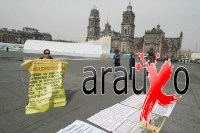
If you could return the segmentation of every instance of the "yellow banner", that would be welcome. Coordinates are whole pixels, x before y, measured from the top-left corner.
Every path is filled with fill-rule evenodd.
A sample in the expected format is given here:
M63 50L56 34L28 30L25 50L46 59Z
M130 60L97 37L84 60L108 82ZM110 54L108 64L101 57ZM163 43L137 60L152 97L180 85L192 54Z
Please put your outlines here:
M107 58L107 56L105 55L100 55L100 59L102 60L106 60Z
M64 74L66 69L68 65L68 63L63 61L48 59L38 59L34 60L30 60L23 63L20 65L29 71L31 75L30 80L28 94L29 102L27 106L26 107L26 114L30 114L42 112L45 112L53 108L58 107L64 106L67 104L65 92L63 84Z

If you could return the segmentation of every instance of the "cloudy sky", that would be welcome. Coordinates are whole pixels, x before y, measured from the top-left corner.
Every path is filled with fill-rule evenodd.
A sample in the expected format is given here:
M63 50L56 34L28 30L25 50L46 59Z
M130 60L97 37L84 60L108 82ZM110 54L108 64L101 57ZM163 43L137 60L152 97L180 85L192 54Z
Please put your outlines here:
M88 22L88 18L91 10L94 4L100 12L100 26L101 30L103 30L107 21L107 14L108 16L108 21L111 25L111 29L119 32L121 28L122 16L123 11L125 11L130 1L126 0L0 0L0 27L5 27L11 29L22 30L23 27L29 27L38 29L41 32L49 32L53 37L53 39L60 39L82 41L86 40ZM158 23L161 25L161 29L165 32L165 37L179 37L182 30L183 34L183 40L182 49L195 51L197 42L197 51L200 51L200 0L132 0L131 3L133 10L136 16L135 19L135 37L140 37L144 35L145 29L150 30L154 27L156 27Z

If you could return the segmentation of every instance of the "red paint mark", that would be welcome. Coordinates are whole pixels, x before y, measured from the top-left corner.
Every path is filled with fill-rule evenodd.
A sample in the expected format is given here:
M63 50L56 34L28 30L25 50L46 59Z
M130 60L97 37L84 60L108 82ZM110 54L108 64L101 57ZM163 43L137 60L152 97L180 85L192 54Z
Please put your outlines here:
M140 63L136 63L136 70L139 71L142 69L142 65Z
M150 125L152 123L152 119L150 119L149 122Z
M157 71L156 67L154 63L152 63L151 62L150 67L144 58L144 53L140 54L140 60L142 60L143 64L146 65L146 68L149 73L149 76L150 88L144 101L140 116L140 121L145 120L147 125L148 123L148 117L153 108L157 101L160 106L166 106L173 103L181 98L181 96L177 98L174 96L177 96L177 94L170 95L166 95L162 90L171 77L173 67L171 65L170 59L163 64L161 68L159 73L157 73Z
M158 52L156 55L156 59L160 58L160 54Z
M154 128L153 133L156 133L156 130Z

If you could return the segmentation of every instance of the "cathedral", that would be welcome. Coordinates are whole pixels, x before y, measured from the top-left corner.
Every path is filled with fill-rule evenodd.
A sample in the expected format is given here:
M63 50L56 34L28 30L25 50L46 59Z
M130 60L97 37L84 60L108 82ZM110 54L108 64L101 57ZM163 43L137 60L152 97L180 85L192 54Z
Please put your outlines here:
M153 28L152 30L146 31L143 37L134 37L135 25L135 14L132 10L132 7L130 3L127 7L127 10L123 12L122 18L121 29L121 33L113 30L111 30L111 26L108 22L105 24L105 28L104 30L100 30L100 21L99 12L96 8L92 9L89 17L89 21L87 29L87 34L86 41L95 40L97 40L103 36L111 36L111 51L109 52L114 52L116 48L120 53L124 52L125 53L129 53L132 51L136 53L140 53L142 52L146 53L149 51L151 51L155 53L159 52L161 55L161 57L179 57L182 41L183 33L181 32L179 37L175 38L167 38L165 37L165 33L160 29L160 25L157 25L157 28Z

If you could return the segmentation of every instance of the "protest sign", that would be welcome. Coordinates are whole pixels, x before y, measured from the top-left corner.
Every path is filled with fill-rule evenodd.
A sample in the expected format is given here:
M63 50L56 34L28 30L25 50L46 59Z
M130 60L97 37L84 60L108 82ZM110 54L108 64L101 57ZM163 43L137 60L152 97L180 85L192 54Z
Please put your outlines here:
M106 133L106 132L95 127L85 122L78 120L77 120L71 124L63 129L62 129L56 133Z
M112 106L104 110L103 110L87 119L89 121L103 128L108 131L110 131L114 133L145 133L143 132L147 133L149 131L155 131L158 133L161 129L166 119L165 117L157 115L152 113L150 115L151 120L152 118L152 122L150 125L146 126L144 122L140 122L140 116L141 110L123 105L121 104L116 104Z
M64 106L67 104L65 92L63 84L64 74L68 64L67 62L59 61L60 60L42 59L39 59L35 60L28 60L20 65L29 71L31 75L30 80L28 94L29 102L27 106L26 107L26 114L30 114L42 112L45 112L52 108Z
M121 102L121 104L131 107L138 108L136 109L141 109L144 102L144 100L146 96L145 94L140 94L142 95L133 95L130 97ZM156 103L152 111L152 113L157 114L163 116L169 117L172 112L174 107L176 103L176 102L170 105L166 106L163 106L159 105L156 101Z

